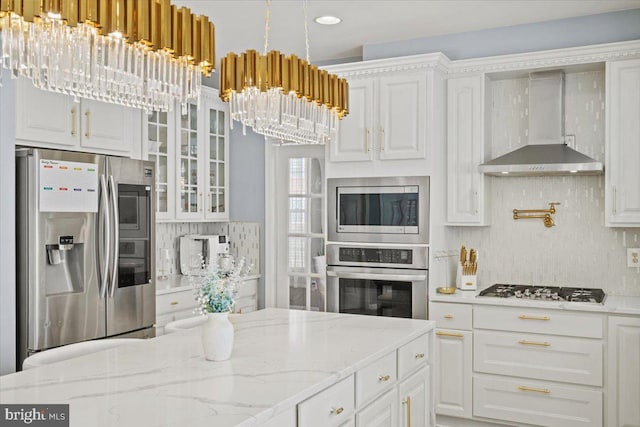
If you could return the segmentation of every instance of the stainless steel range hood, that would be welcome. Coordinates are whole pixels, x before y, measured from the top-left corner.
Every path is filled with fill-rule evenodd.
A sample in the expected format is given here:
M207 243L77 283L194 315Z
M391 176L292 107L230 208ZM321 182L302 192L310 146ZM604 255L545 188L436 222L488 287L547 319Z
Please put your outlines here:
M480 165L479 171L489 175L502 176L578 175L601 175L604 169L603 164L573 149L566 144L564 132L564 73L558 69L557 71L530 73L529 98L529 143L525 146Z

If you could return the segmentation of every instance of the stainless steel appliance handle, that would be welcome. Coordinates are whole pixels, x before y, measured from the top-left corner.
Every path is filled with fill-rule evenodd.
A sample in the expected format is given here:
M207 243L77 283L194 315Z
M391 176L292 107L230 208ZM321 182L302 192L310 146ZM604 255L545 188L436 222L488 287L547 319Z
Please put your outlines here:
M108 276L110 260L110 251L111 253L110 241L111 233L108 208L109 206L107 191L107 184L105 176L101 174L100 178L101 204L98 215L98 230L102 229L104 233L100 236L104 258L103 265L100 265L98 269L100 275L98 285L99 283L99 293L101 298L105 298L108 285ZM98 256L99 264L101 260L99 255Z
M349 279L376 280L383 280L406 281L418 281L426 279L426 275L409 275L387 274L358 273L347 273L343 272L327 271L327 276Z
M113 299L117 283L118 264L119 254L119 213L116 187L115 186L113 175L109 175L109 180L111 200L111 206L113 213L113 233L114 239L113 258L113 266L111 274L111 286L109 296Z

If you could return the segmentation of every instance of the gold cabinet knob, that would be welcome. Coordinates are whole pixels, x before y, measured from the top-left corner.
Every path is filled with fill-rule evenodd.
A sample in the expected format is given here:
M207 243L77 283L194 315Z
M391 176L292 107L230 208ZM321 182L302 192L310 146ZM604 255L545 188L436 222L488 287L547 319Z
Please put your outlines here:
M344 410L344 408L343 407L340 407L336 408L332 408L330 412L331 413L335 415L337 415L341 414Z
M453 315L449 314L443 316L445 317L443 318L448 319L453 319L454 317Z
M173 301L169 303L171 304L169 305L175 306L173 305L178 305L178 301Z
M418 353L414 355L415 359L421 359L425 357L425 354L423 353Z
M388 375L380 375L379 378L378 378L380 382L385 382L389 380L390 378L390 376Z

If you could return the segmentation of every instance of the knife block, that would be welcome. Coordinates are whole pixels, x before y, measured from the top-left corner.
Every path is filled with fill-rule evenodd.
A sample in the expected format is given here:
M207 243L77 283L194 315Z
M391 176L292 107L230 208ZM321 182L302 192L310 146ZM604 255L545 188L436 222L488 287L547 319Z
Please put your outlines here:
M473 291L477 290L477 275L461 275L461 280L459 288L462 290L473 290Z

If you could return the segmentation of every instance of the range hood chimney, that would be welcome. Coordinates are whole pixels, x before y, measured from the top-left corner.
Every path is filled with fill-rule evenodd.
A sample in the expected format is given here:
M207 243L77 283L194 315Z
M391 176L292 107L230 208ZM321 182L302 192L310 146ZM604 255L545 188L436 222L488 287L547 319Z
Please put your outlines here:
M564 72L560 70L530 73L529 98L529 141L527 145L504 155L479 165L479 171L489 175L498 176L533 176L556 175L601 175L604 169L602 163L595 160L571 148L566 144L564 132Z

